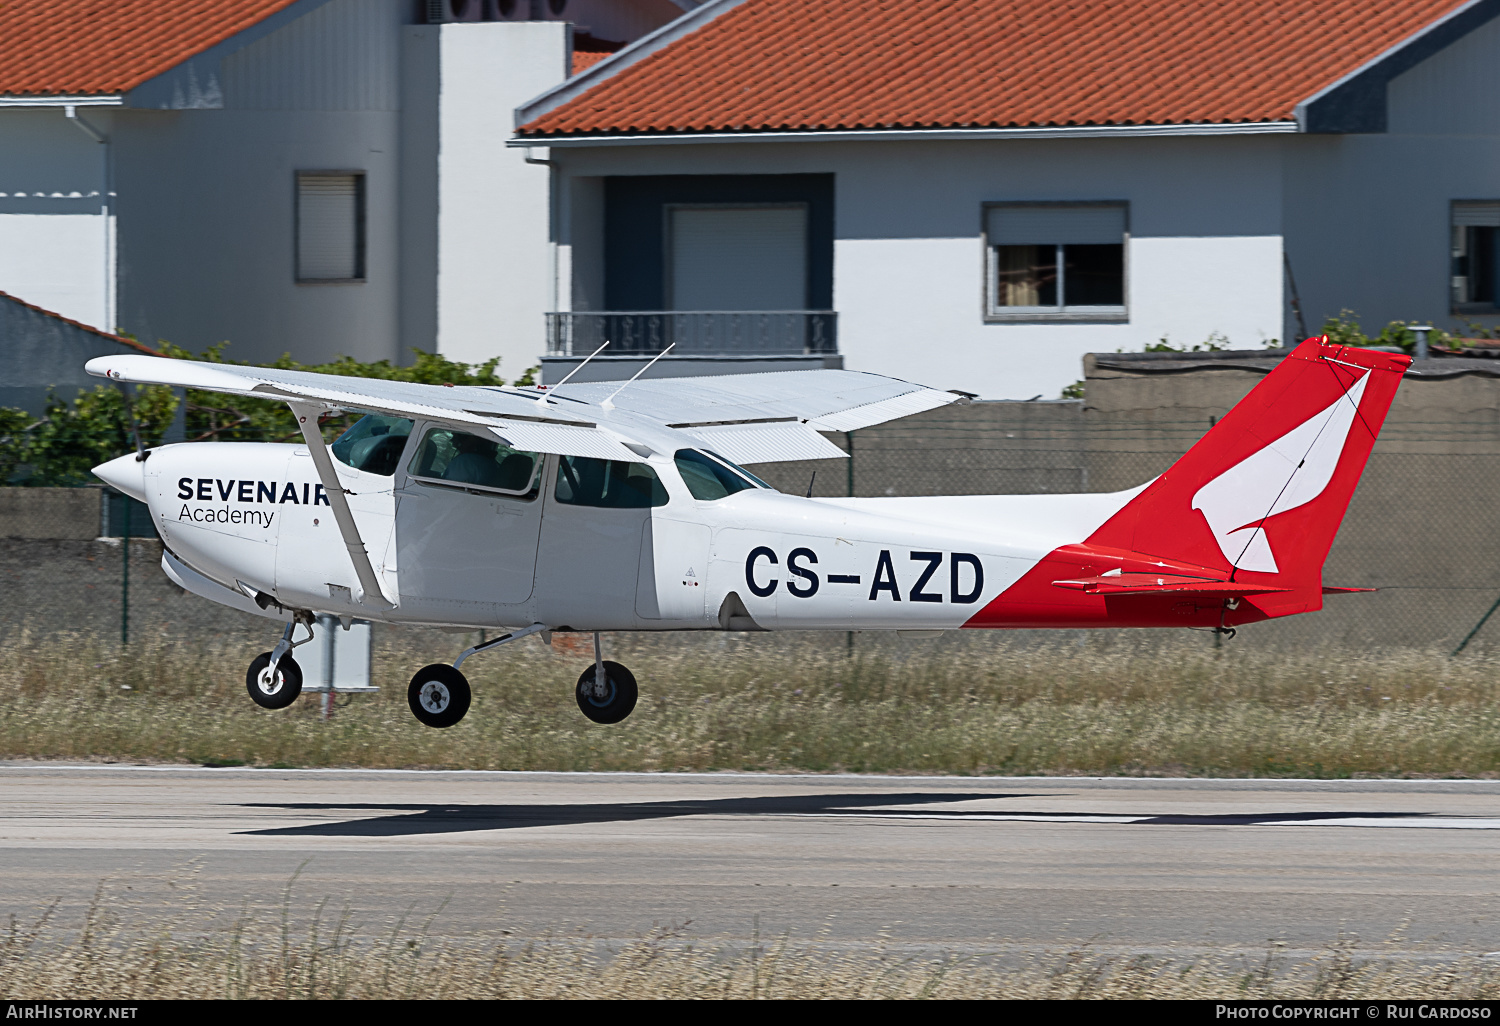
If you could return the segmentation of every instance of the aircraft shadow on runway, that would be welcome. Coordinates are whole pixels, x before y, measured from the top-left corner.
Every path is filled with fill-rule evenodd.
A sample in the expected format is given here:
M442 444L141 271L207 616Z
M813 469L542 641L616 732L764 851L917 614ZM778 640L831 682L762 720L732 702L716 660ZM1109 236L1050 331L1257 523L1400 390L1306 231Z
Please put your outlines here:
M1040 795L1005 793L916 793L791 795L665 802L513 805L366 803L244 803L239 807L353 814L358 818L240 832L260 836L394 836L647 820L704 815L759 816L798 816L975 821L1015 820L1163 825L1243 826L1354 819L1413 819L1421 816L1402 812L1309 811L1231 815L1155 815L1076 812L1035 812L1009 808L980 810L898 809L890 806L945 804L968 801L1044 797ZM369 817L360 814L385 811L388 815Z

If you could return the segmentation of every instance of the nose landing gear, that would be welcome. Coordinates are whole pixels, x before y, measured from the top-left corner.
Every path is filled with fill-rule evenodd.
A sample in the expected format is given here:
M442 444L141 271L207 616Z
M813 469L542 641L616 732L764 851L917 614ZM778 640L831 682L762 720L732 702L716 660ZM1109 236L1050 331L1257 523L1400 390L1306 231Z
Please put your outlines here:
M266 709L281 709L291 705L301 693L303 680L301 668L290 654L292 649L311 640L313 636L310 618L300 614L286 625L281 640L271 652L262 653L251 662L246 675L247 692L255 703ZM300 622L307 631L307 637L300 642L293 642L294 629Z
M271 670L272 652L259 654L251 663L246 675L246 684L250 697L260 706L267 709L280 709L289 706L300 695L302 687L302 674L299 664L289 655L283 656L277 664L274 675Z

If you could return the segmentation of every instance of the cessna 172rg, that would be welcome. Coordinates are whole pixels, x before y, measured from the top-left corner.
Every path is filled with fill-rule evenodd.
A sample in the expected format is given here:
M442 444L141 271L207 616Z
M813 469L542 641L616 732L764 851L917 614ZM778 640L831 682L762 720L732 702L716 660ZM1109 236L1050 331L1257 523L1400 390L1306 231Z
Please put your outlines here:
M437 386L135 356L97 357L86 368L115 382L161 384L286 401L300 424L305 444L207 443L165 445L96 467L103 481L147 503L165 547L163 571L180 586L204 598L285 623L280 643L251 662L246 681L251 698L268 709L288 706L302 690L293 648L311 639L316 615L506 632L414 675L407 694L415 717L431 727L450 727L468 712L471 690L460 668L470 655L535 633L594 632L595 659L577 682L577 704L596 723L619 723L635 706L638 686L627 668L601 658L598 631L945 630L960 628L1196 627L1217 630L1321 608L1324 587L1322 565L1407 364L1405 356L1334 345L1325 338L1303 342L1162 476L1118 493L898 498L813 498L776 492L740 464L843 457L818 431L848 432L966 398L863 372L817 371L567 385L548 390ZM330 445L322 438L318 418L335 410L367 414Z

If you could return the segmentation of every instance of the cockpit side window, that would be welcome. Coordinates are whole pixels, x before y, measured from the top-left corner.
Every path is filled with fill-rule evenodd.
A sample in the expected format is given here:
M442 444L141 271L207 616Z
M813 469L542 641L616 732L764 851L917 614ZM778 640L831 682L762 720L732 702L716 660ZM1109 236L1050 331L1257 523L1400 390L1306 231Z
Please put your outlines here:
M516 451L497 440L454 430L434 428L427 431L408 471L415 479L464 487L472 487L514 495L524 495L531 492L540 458L536 453Z
M365 472L387 477L394 475L402 452L413 429L413 420L377 415L367 415L359 420L335 440L330 447L334 457L344 464Z
M668 505L668 493L654 469L647 464L564 455L559 457L555 497L560 504L605 508L650 508Z
M705 501L717 500L746 489L769 487L749 473L719 457L691 449L681 449L675 454L674 461L689 491L696 500Z

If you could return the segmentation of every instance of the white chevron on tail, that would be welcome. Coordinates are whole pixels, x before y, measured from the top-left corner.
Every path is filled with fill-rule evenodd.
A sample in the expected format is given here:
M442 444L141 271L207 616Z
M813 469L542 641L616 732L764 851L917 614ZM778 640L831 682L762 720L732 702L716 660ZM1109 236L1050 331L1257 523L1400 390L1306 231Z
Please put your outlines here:
M1278 573L1279 569L1261 523L1270 517L1312 502L1324 491L1333 476L1370 375L1368 371L1348 390L1348 394L1207 483L1194 494L1192 508L1202 512L1223 554L1235 568L1257 572Z

